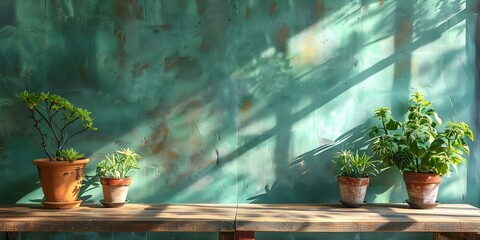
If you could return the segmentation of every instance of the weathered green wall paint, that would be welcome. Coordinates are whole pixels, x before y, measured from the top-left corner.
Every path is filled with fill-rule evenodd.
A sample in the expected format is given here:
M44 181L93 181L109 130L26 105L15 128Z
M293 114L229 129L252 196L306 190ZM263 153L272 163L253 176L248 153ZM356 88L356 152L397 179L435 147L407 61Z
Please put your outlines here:
M88 202L97 202L102 198L100 189L91 177L103 155L119 147L134 147L143 157L140 170L136 172L129 198L130 202L181 203L277 203L289 202L338 203L338 192L330 160L333 153L343 148L364 148L368 140L366 133L371 125L373 109L382 105L404 110L411 90L419 89L433 102L443 120L466 121L478 132L475 80L475 1L414 0L354 1L325 0L305 1L186 1L93 1L5 0L0 2L0 192L0 203L39 202L43 198L31 160L42 156L37 137L24 109L13 95L23 89L54 92L66 96L75 104L91 111L99 131L78 137L76 147L90 156L93 162L87 167L86 189L82 197ZM440 202L465 202L480 206L478 151L478 140L466 166L461 166L458 173L444 179L439 195ZM366 200L370 202L401 202L407 198L400 174L393 168L373 178ZM139 239L215 239L213 234L84 233L78 234L23 234L24 239L43 237L55 239L116 239L125 237ZM279 234L263 233L258 239L316 239L320 238L377 239L425 238L425 234ZM401 110L394 110L398 118L405 113Z

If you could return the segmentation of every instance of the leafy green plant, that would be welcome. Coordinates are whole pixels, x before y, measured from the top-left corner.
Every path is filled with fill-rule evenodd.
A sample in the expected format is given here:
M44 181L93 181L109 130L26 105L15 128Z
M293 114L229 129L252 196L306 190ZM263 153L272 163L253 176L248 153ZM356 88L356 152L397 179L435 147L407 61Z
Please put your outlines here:
M128 177L130 172L135 169L139 169L138 165L138 161L142 158L133 150L129 148L125 149L123 148L109 155L105 155L105 159L98 163L97 168L98 175L101 177L112 178L124 178Z
M356 150L355 154L350 150L343 150L335 153L335 159L331 161L334 163L336 169L335 174L337 176L341 176L358 178L362 178L378 174L378 169L377 171L376 164L380 161L376 160L373 160L371 156L364 153L361 156Z
M80 153L74 149L72 148L68 149L64 149L60 150L60 155L62 159L62 160L66 160L70 161L83 158L86 155Z
M452 167L456 170L456 165L467 162L464 154L469 155L469 149L465 140L468 138L474 140L473 132L467 124L463 122L458 123L452 122L448 122L443 132L437 131L437 126L442 124L442 121L431 105L431 103L424 98L422 93L417 91L412 94L409 103L407 119L403 122L396 121L392 116L389 108L383 107L375 109L374 117L380 121L380 126L375 125L371 128L370 135L374 140L371 146L374 153L380 156L383 163L387 166L396 166L401 172L408 171L423 173L436 173L442 175L448 175Z
M38 94L26 91L23 91L16 95L20 100L24 102L31 114L31 117L34 122L34 126L37 130L41 139L43 149L50 161L76 160L70 157L74 157L85 156L81 154L73 154L74 150L68 152L62 151L69 140L73 137L85 131L94 131L98 129L93 124L93 120L90 116L90 112L84 109L76 107L66 99L58 95L42 92ZM52 141L54 142L53 147L49 146ZM73 129L73 133L68 131ZM69 154L69 158L64 155Z

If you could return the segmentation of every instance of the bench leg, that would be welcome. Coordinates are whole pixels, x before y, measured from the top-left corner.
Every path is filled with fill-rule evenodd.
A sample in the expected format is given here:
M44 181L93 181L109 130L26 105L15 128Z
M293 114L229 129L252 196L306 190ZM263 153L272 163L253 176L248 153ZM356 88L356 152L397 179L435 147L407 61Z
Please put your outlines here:
M17 240L18 236L19 238L19 233L15 232L5 232L5 239L8 240Z
M238 231L236 232L220 232L219 235L219 240L254 240L254 232Z
M219 232L219 240L234 240L234 232Z
M436 240L480 240L480 233L470 232L466 233L460 232L448 232L446 233L433 233L433 239Z
M254 232L248 231L236 231L235 234L235 240L252 240L256 239L254 237Z

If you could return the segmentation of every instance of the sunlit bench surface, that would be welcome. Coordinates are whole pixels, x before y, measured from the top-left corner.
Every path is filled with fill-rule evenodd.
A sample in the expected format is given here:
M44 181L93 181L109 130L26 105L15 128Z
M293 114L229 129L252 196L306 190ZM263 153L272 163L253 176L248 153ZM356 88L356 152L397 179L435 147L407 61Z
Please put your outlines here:
M219 239L225 240L229 239L246 240L254 239L256 232L432 232L435 239L480 239L480 209L466 204L441 204L433 209L411 209L407 204L368 204L360 208L345 208L339 204L326 205L304 204L147 204L128 204L120 208L104 208L98 204L85 204L79 208L66 210L45 209L38 205L0 205L0 232L5 232L4 238L11 239L17 239L21 232L219 232Z

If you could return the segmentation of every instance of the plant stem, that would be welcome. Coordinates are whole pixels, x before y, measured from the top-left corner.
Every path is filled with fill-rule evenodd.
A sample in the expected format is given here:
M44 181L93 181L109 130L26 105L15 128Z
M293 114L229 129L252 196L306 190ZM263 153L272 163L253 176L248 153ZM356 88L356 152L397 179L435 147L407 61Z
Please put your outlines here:
M386 128L385 120L382 116L382 124L385 136L386 135L388 135L388 132Z
M35 117L35 112L32 108L30 111L31 111L32 117L34 121L34 126L37 130L40 135L42 142L42 146L44 150L44 151L49 159L49 161L53 161L52 156L49 152L48 149L48 147L45 140L45 135L42 133L40 128L39 125L40 120L37 120Z
M58 137L58 135L50 120L45 116L36 108L33 109L45 120L45 121L49 127L52 131L54 135L55 139L57 142L60 141ZM50 114L49 115L50 117Z
M69 136L66 136L62 139L64 139L63 145L62 143L61 146L60 145L59 150L63 148L64 146L68 141L68 140L74 136L75 136L81 133L86 131L86 129L83 129Z

